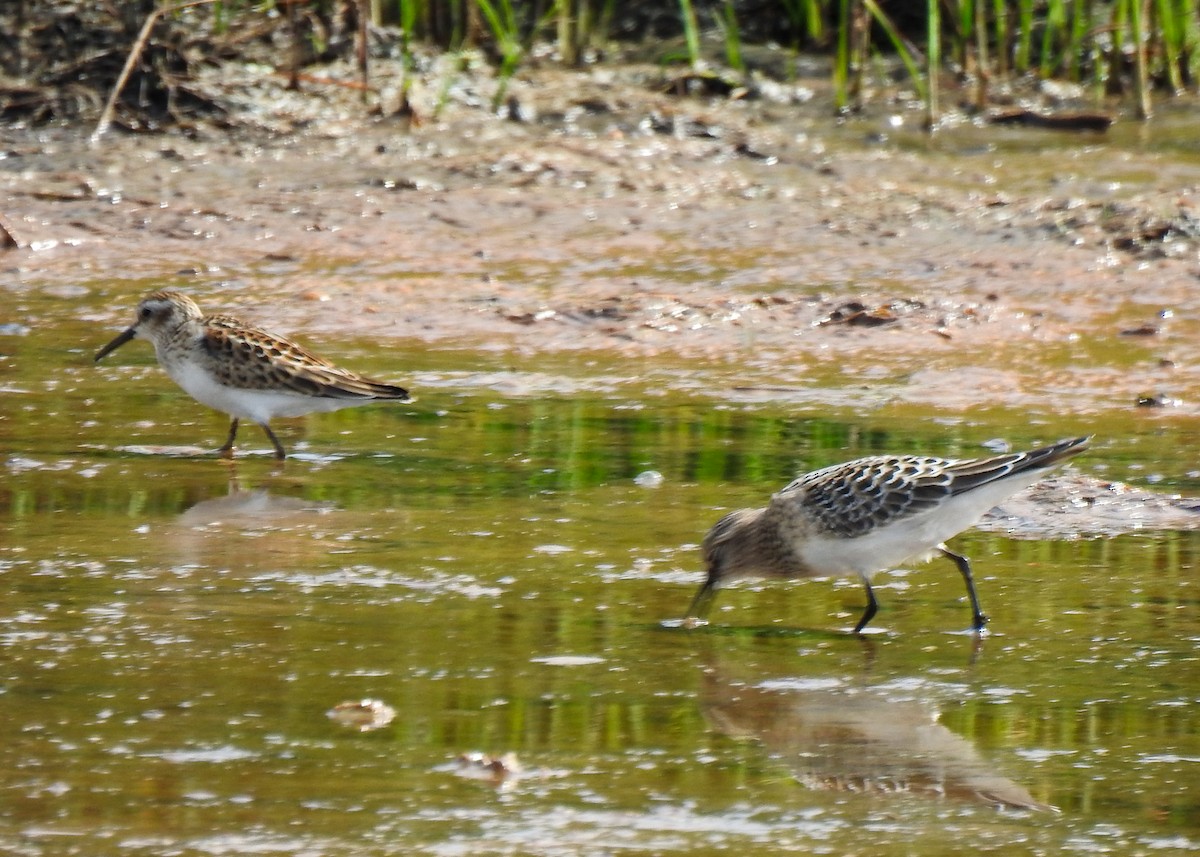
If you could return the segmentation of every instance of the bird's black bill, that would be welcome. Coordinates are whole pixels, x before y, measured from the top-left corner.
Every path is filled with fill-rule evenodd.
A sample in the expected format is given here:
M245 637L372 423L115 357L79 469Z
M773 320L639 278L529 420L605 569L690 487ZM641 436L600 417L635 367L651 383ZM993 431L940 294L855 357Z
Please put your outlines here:
M130 327L115 338L96 353L93 361L97 362L136 336L136 328Z

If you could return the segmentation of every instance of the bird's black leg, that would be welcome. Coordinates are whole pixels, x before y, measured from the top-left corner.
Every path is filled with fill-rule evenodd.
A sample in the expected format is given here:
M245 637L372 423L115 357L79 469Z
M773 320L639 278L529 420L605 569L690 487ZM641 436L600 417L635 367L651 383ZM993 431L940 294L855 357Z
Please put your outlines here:
M862 616L852 632L859 634L867 625L876 614L878 609L878 604L869 580L864 577L863 580L868 601L867 605Z
M234 442L238 431L239 421L236 417L231 419L230 427L226 441L223 446L217 450L218 454L231 457L234 447Z
M983 630L989 618L982 613L977 595L969 560L964 556L956 554L948 549L943 544L937 548L942 554L955 562L965 582L973 611L973 630L978 633Z
M685 621L689 619L701 619L707 611L716 592L711 576L701 587L694 598L684 617Z
M285 460L286 456L285 449L267 423L260 423L261 427L273 445L275 452L275 458L280 461Z

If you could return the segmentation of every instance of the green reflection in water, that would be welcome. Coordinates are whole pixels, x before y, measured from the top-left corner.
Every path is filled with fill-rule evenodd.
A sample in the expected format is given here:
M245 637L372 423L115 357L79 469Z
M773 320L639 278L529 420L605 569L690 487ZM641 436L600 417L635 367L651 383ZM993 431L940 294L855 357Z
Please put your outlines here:
M882 633L865 644L842 633L861 610L862 589L851 581L745 585L722 594L709 627L691 633L661 627L682 612L701 576L695 545L724 508L760 503L798 471L878 450L977 454L980 441L1003 433L1017 445L1066 433L979 414L939 426L897 410L866 422L847 413L805 420L768 405L734 406L676 395L510 395L447 379L411 407L360 409L284 424L285 441L306 455L279 468L253 453L234 464L121 451L128 444L217 444L224 426L148 370L97 376L67 369L58 388L28 375L29 392L5 399L6 475L0 490L0 564L9 593L0 620L0 791L7 803L0 844L17 854L357 853L543 853L711 851L733 848L851 851L940 853L951 830L956 849L1004 847L1007 854L1200 846L1195 777L1200 751L1195 532L1153 533L1083 541L1017 541L984 532L964 536L995 631L980 647L952 632L967 625L961 582L947 563L879 577ZM1080 469L1115 476L1162 474L1168 485L1189 487L1188 428L1165 425L1148 432L1109 431ZM457 753L517 751L528 774L505 790L453 774ZM393 725L365 735L337 729L323 713L338 701L372 696L398 709ZM1061 814L993 810L998 792L1060 807ZM664 475L658 488L633 481L647 469Z

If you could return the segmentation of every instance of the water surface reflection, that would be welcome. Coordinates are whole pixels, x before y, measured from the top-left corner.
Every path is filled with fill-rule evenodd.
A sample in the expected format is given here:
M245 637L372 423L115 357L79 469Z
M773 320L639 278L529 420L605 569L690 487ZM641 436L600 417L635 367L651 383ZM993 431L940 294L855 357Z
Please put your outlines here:
M705 667L699 700L705 717L717 729L732 737L751 737L791 770L799 782L811 788L839 792L921 795L952 798L1008 808L1047 811L1054 809L1034 798L1025 787L1000 774L993 763L980 754L972 742L938 722L939 712L935 695L946 695L945 685L935 694L925 678L895 678L880 682L822 677L793 677L749 683L732 677L719 664Z
M135 385L114 389L81 426L53 391L28 396L19 418L0 422L10 453L0 490L0 569L7 591L0 627L0 791L11 811L0 823L0 850L34 857L240 853L454 854L707 853L723 850L860 853L865 828L874 854L938 853L951 824L961 850L1027 844L1030 852L1149 849L1151 842L1200 842L1194 792L1187 789L1199 754L1195 668L1200 637L1194 590L1200 534L1182 531L1080 541L1011 539L1007 528L963 536L962 549L980 560L995 630L973 668L969 639L939 632L962 612L960 580L939 572L882 575L881 586L905 589L866 669L858 640L824 631L861 606L861 591L820 581L741 587L722 597L729 621L695 634L661 627L681 612L703 573L695 544L726 508L755 504L798 471L880 450L970 454L1002 431L1015 445L1046 437L1050 428L961 419L945 425L847 414L806 419L781 405L731 406L664 394L645 402L563 395L519 399L444 386L428 392L425 412L345 411L288 425L288 445L329 453L295 456L280 470L252 455L231 467L206 456L150 455L127 444L171 441L179 427L126 421L162 403ZM1081 467L1125 478L1160 450L1152 466L1179 484L1191 466L1182 434L1101 447ZM499 792L448 771L462 753L514 753L530 773ZM332 705L378 698L397 712L388 726L364 734L340 728L325 715ZM1048 803L1064 812L992 811ZM650 487L636 478L651 469L663 475Z
M269 524L274 527L286 526L290 519L300 520L314 514L326 513L335 510L333 503L315 502L297 497L275 495L265 487L245 489L234 479L229 482L228 494L196 502L177 517L177 523L184 527L197 527L218 523L228 523L236 525Z

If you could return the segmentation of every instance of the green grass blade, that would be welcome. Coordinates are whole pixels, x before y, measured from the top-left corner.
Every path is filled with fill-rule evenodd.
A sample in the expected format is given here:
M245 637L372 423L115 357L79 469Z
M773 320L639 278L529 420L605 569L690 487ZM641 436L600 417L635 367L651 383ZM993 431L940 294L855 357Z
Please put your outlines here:
M850 56L849 46L850 16L850 0L839 0L839 24L837 32L837 39L835 60L833 68L833 82L835 111L840 114L845 113L849 105L849 70Z
M693 68L697 67L700 63L701 55L699 28L694 8L690 0L679 0L680 11L685 34L685 38L689 60Z
M736 16L733 0L725 0L721 16L718 20L724 36L727 63L729 67L742 74L746 73L745 64L742 56L740 32Z
M940 9L938 0L928 0L928 33L926 55L927 85L925 93L926 109L926 124L930 132L936 128L939 114L939 77L941 61L941 32Z
M921 100L927 102L927 82L919 67L917 60L909 46L892 21L883 11L875 0L863 0L864 6L884 31L909 74ZM933 25L931 21L931 30Z

